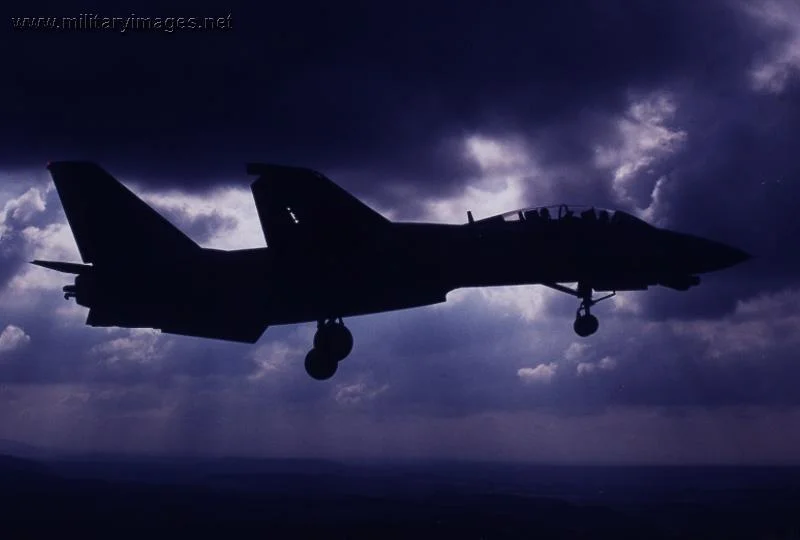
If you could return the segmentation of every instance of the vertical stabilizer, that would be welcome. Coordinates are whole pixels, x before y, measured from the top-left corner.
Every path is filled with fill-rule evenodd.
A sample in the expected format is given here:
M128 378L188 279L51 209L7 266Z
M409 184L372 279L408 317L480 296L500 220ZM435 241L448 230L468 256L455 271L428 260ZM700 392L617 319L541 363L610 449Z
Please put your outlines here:
M49 163L47 167L51 174L83 261L87 263L101 264L128 263L142 259L150 261L154 259L174 257L193 253L201 249L197 244L98 165L90 162L62 161Z

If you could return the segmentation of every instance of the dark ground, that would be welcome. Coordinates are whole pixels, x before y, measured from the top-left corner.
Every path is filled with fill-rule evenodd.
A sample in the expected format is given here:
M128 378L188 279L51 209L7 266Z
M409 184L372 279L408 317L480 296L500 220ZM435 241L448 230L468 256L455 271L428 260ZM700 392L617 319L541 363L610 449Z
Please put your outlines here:
M151 536L210 532L259 533L262 537L391 538L625 538L648 539L675 538L800 538L800 468L748 467L604 467L544 466L434 462L418 463L340 463L319 461L173 458L130 458L103 456L22 458L0 455L0 515L4 537L37 536L91 531L103 536L145 532Z

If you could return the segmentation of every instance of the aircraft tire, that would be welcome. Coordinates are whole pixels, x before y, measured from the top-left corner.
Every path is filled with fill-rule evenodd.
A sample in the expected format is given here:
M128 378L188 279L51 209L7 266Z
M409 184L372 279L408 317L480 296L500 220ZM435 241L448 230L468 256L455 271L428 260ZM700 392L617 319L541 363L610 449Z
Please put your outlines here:
M352 350L354 342L352 334L347 327L343 324L333 322L325 325L316 332L314 339L314 348L325 352L328 357L335 358L338 363L348 356Z
M573 325L573 328L576 334L581 337L587 337L597 332L599 325L599 320L593 315L588 314L577 317Z
M322 381L330 379L336 373L338 366L338 362L318 349L312 348L308 353L305 359L305 367L306 371L311 378Z

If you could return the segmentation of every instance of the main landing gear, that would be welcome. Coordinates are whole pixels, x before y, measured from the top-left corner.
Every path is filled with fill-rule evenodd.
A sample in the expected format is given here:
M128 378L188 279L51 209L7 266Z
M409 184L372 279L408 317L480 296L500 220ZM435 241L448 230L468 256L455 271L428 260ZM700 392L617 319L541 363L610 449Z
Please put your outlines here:
M581 300L580 304L576 313L576 318L573 324L573 328L576 334L581 337L588 337L595 333L599 327L599 322L596 316L592 315L590 311L591 307L603 300L613 297L617 293L613 292L597 299L592 299L592 287L584 283L579 282L577 289L573 289L557 284L547 284L547 286L559 291L575 296Z
M338 363L349 355L353 347L353 337L340 318L318 321L318 326L313 342L313 347L308 353L305 360L305 368L309 376L317 380L328 380L337 372Z

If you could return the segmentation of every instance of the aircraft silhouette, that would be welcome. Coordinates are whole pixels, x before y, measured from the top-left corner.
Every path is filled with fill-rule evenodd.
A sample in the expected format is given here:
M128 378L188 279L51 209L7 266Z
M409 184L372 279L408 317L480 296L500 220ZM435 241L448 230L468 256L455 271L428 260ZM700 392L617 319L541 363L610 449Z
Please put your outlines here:
M268 247L227 251L199 246L99 166L91 162L61 161L47 164L84 263L36 260L32 264L76 275L74 284L63 287L64 296L89 309L86 325L154 328L169 333L255 344L268 326L317 321L317 330L305 362L306 372L316 380L330 379L353 348L353 337L341 318L444 303L449 292L459 288L531 284L542 284L580 299L573 330L583 338L596 332L599 324L590 308L619 291L644 290L656 284L683 292L700 283L699 274L726 268L751 258L746 252L717 242L653 226L625 212L564 205L526 209L477 220L468 211L468 224L392 223L321 174L310 169L257 163L247 165L248 174L259 176L250 186ZM594 299L594 291L611 293ZM562 284L578 283L574 289Z

